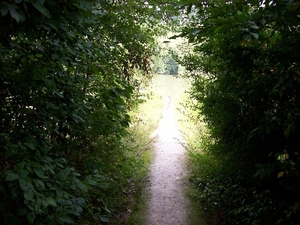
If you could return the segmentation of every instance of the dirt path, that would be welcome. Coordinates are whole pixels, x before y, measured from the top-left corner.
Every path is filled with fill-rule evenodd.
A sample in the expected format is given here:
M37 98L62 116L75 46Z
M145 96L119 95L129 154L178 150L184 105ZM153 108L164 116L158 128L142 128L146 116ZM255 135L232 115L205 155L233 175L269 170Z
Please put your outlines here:
M156 140L154 144L155 152L154 160L150 167L150 184L146 191L149 193L150 197L148 204L148 210L146 213L146 225L187 225L187 221L189 206L189 201L185 194L185 178L187 174L187 171L185 163L186 158L185 154L185 150L183 146L183 139L175 123L174 112L172 101L169 97L165 97L165 108L163 112L163 117L157 130L155 133L156 137Z

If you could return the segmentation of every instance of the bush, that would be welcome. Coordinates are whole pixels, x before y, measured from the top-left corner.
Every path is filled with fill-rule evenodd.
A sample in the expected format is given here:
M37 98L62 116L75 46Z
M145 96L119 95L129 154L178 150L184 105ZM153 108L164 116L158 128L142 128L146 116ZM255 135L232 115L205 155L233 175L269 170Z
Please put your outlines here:
M123 145L122 138L127 135L126 131L130 121L129 113L131 105L137 104L139 81L148 80L150 66L149 62L154 42L152 35L156 30L154 23L159 15L154 13L152 22L146 20L148 14L155 11L143 3L125 2L55 0L35 1L20 0L18 1L9 0L0 2L0 24L1 28L0 41L0 163L0 219L5 224L59 224L72 223L83 224L107 222L117 204L123 204L119 200L130 183L129 177L133 174L135 169L132 164L137 163L131 151Z
M217 224L296 224L300 214L298 205L300 200L300 194L298 190L300 158L298 152L299 143L295 140L299 135L299 128L298 105L299 95L298 86L299 54L297 50L299 34L298 24L299 5L297 1L269 1L262 3L255 1L249 1L247 5L239 2L225 3L218 1L206 1L205 3L195 4L191 8L197 16L184 28L182 36L187 36L191 42L198 44L194 49L194 56L187 55L181 62L192 72L188 76L193 79L193 86L192 95L199 102L198 106L209 129L210 140L205 147L210 159L218 161L221 170L214 168L208 175L207 193L213 194L221 202L222 214L222 220ZM203 76L199 74L199 70L207 74ZM275 215L270 218L266 215Z

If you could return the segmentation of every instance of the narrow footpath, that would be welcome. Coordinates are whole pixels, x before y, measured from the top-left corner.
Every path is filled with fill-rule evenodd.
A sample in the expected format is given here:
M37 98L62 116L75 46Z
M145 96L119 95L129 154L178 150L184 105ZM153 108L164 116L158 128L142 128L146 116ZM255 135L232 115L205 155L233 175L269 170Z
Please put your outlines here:
M176 126L176 122L174 116L174 111L171 97L167 97L165 100L165 108L163 112L163 116L161 120L158 128L155 133L156 136L156 140L154 144L155 151L154 155L154 159L150 167L150 184L146 191L149 193L149 201L147 204L148 210L146 213L146 225L187 225L188 212L190 203L188 198L185 194L187 170L186 165L186 156L185 149L183 146L184 141L181 134Z

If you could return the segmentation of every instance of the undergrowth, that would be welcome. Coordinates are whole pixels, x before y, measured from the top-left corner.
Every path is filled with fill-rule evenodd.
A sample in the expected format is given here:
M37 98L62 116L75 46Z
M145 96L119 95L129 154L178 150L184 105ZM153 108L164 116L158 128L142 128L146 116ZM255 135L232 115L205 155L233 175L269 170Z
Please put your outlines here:
M143 219L143 214L145 210L145 200L146 196L144 195L143 188L147 179L148 169L153 156L152 146L153 134L157 127L162 115L163 103L162 97L158 94L155 93L154 87L150 84L143 92L142 102L132 110L130 114L131 118L131 123L127 131L129 135L122 139L122 142L126 149L130 149L126 157L126 162L120 160L117 164L119 165L118 169L120 173L124 173L122 177L127 184L119 197L114 196L114 200L116 204L121 203L116 213L114 219L110 222L113 224L141 224ZM126 194L124 199L124 190Z
M223 169L219 167L218 161L205 151L206 146L210 144L211 140L206 125L197 108L196 102L192 99L187 91L182 97L180 105L178 105L178 124L186 142L186 148L188 152L188 161L189 179L191 186L187 193L191 201L192 207L194 212L189 220L189 224L193 225L200 224L218 224L221 217L219 207L219 203L215 200L217 192L214 192L214 187L220 185L218 174Z
M191 207L188 222L189 225L196 225L201 224L205 225L210 223L207 222L207 216L205 212L206 211L204 206L200 199L205 198L199 190L200 185L201 187L200 177L205 176L206 172L203 167L209 168L212 163L209 158L206 158L201 146L203 145L206 139L205 138L207 135L207 130L204 122L202 122L200 118L194 103L189 94L189 86L187 80L185 88L186 91L181 95L180 100L176 106L177 110L176 116L178 120L178 124L186 142L185 146L188 152L188 167L189 175L188 179L190 182L190 184L186 194L187 194L190 200Z
M211 150L214 146L215 140L211 138L207 125L204 121L199 112L197 106L189 96L187 92L183 97L181 106L178 107L179 111L179 125L186 141L186 145L189 155L188 161L189 173L189 180L193 186L188 193L192 202L193 207L197 212L191 222L191 225L198 224L208 224L212 225L229 224L225 221L234 221L235 224L251 224L250 220L259 219L256 212L262 208L263 204L268 210L272 201L270 195L266 192L261 192L259 188L261 188L261 184L254 184L250 182L251 179L245 175L243 171L233 169L240 162L231 162L229 156L223 155L219 156L211 153ZM267 222L266 210L261 212ZM219 152L221 149L214 149ZM235 216L239 214L239 219ZM251 218L247 215L252 215ZM236 207L238 205L241 207Z

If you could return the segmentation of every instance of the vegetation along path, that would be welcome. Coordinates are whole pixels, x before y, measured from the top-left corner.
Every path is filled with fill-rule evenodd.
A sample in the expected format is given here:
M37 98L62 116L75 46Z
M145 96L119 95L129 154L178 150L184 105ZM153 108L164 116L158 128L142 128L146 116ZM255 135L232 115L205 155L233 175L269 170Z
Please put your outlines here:
M175 124L174 109L171 97L169 96L164 96L165 102L165 107L163 112L163 116L161 120L158 128L155 133L156 137L156 140L154 144L155 154L154 160L150 167L150 184L147 188L150 198L148 205L148 209L146 221L146 225L179 225L187 224L187 219L189 204L188 200L185 195L185 190L186 186L185 179L187 175L185 149L183 145L183 139L181 134Z

